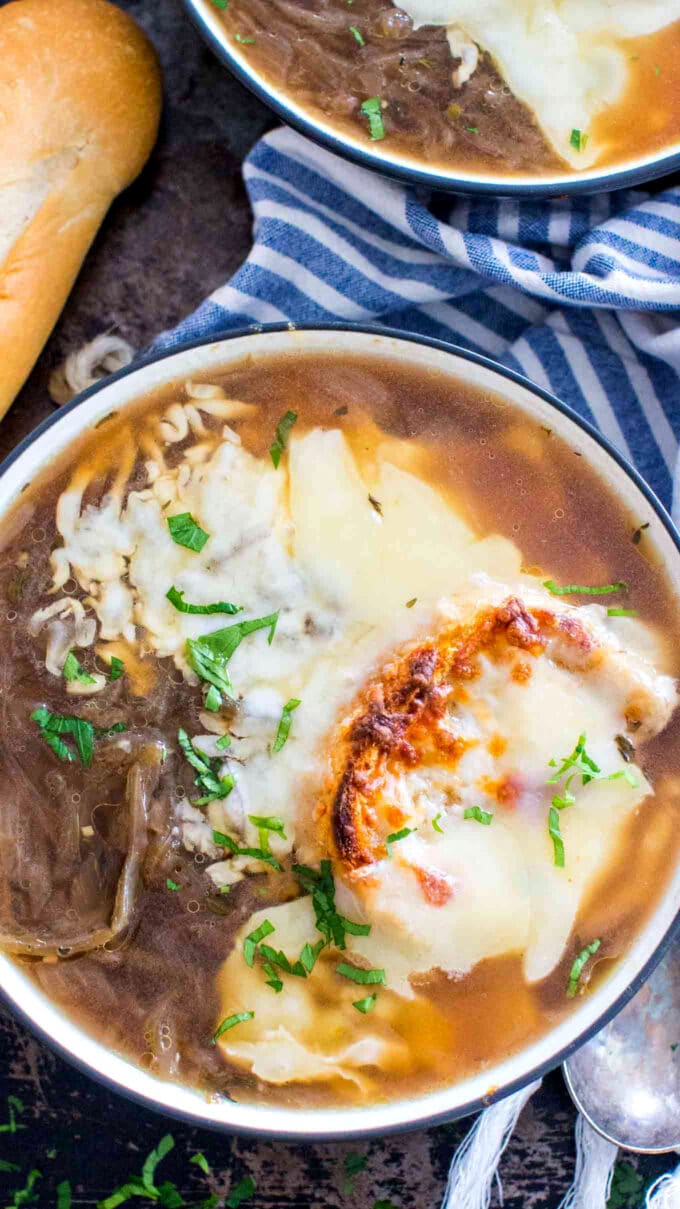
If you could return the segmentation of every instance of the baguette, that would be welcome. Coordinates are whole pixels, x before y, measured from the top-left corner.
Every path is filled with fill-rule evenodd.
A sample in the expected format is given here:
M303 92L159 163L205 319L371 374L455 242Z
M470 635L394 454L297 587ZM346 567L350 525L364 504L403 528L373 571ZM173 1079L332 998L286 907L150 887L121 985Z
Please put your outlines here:
M90 245L114 197L134 179L145 164L156 138L161 106L160 72L154 49L133 20L106 0L14 0L0 8L0 417L5 413L31 370L60 313Z

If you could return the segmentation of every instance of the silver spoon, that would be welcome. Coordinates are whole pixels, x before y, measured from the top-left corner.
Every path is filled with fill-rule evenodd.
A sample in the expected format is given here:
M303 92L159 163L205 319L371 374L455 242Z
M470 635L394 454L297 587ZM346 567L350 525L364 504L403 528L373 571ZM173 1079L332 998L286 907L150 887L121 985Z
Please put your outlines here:
M624 1149L647 1154L662 1153L680 1148L680 944L671 947L648 981L614 1019L563 1064L563 1073L572 1100L591 1126L603 1137Z

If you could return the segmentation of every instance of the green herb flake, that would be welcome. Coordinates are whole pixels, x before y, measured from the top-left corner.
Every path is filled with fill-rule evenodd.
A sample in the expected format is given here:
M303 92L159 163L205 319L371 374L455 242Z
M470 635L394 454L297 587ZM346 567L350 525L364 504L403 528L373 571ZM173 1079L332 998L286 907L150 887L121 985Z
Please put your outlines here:
M201 552L209 538L209 534L201 528L190 513L187 512L166 518L171 537L176 544L195 552Z
M246 936L243 943L243 954L245 962L249 967L253 968L257 948L260 942L275 931L275 927L267 918L257 928Z
M580 152L584 151L587 145L589 135L576 128L572 128L570 136L570 145L576 150Z
M399 1209L391 1200L376 1200L373 1205L373 1209Z
M380 97L374 96L364 101L361 105L361 113L367 118L369 127L369 135L372 141L382 140L386 133L383 120L382 111L382 102Z
M418 829L405 826L399 830L388 835L385 842L386 846L387 856L391 857L392 853L391 849L393 844L406 838Z
M358 27L353 25L349 27L349 30L360 47L365 47L365 40L362 35Z
M181 885L175 882L169 877L166 880L166 885L167 889L171 891L176 892L181 890Z
M42 1178L42 1174L39 1170L34 1168L28 1174L24 1188L14 1190L12 1200L6 1209L19 1209L23 1206L36 1204L38 1200L38 1195L34 1188L37 1181Z
M440 834L444 834L444 829L439 825L439 820L442 816L442 812L439 812L432 821L432 826L435 831Z
M211 759L202 754L193 744L187 733L183 728L179 728L177 736L179 745L183 752L188 762L196 771L198 775L194 779L194 783L206 792L203 796L195 800L193 804L199 806L206 805L212 801L226 798L231 792L236 782L231 774L220 775L221 761L218 757Z
M330 860L322 860L318 871L308 866L294 864L293 871L303 890L311 896L317 930L321 933L327 946L333 944L342 951L346 946L346 934L355 935L370 935L372 925L357 923L339 914L335 905L335 887Z
M74 716L66 716L54 714L45 707L38 707L29 717L37 723L42 738L61 760L72 761L76 758L71 748L58 736L66 734L73 738L79 759L86 768L92 764L95 738L103 738L127 730L126 723L120 722L109 728L99 728L87 721Z
M561 868L565 868L565 852L563 839L561 834L559 810L554 804L550 808L548 818L548 831L553 843L554 866Z
M216 740L216 747L220 750L224 750L230 747L231 743L231 737L229 733L226 733Z
M0 1125L0 1133L8 1133L13 1134L20 1130L24 1129L27 1127L17 1121L17 1116L23 1115L24 1109L24 1104L16 1095L9 1095L7 1098L7 1103L8 1121Z
M211 1169L207 1159L203 1153L199 1152L190 1157L190 1163L198 1166L203 1173L208 1177L211 1173Z
M225 1206L229 1209L237 1209L246 1200L251 1198L254 1194L256 1190L256 1184L254 1180L251 1176L245 1176L234 1188L225 1201Z
M195 639L186 639L186 657L190 665L202 680L214 685L219 692L230 694L232 687L227 665L245 637L261 629L267 629L269 646L273 641L279 616L279 610L264 617L236 623Z
M372 994L364 998L353 1002L352 1006L358 1011L363 1014L367 1014L371 1012L377 1000L377 994Z
M545 580L542 585L553 595L607 595L628 590L628 586L625 582L621 581L600 586L577 585L575 584L560 586L553 580Z
M0 1171L8 1173L20 1171L20 1166L17 1164L5 1159L0 1158ZM48 1157L53 1157L48 1153Z
M275 468L279 467L281 457L287 446L291 430L294 426L297 420L297 413L289 410L283 416L276 427L274 440L269 450L271 459Z
M566 992L568 998L573 998L577 994L582 973L584 969L590 960L601 947L601 939L596 939L583 948L574 961L570 971Z
M212 4L221 11L227 10L228 6L228 0L211 0Z
M210 1040L210 1044L215 1045L217 1041L223 1034L239 1024L253 1019L255 1014L254 1011L242 1011L225 1018L220 1024Z
M234 615L243 610L243 606L238 606L230 602L222 601L205 605L198 605L189 603L184 600L184 592L172 586L166 594L166 598L174 607L178 611L185 614L198 615L223 614Z
M336 967L336 972L342 976L354 982L359 985L369 985L380 984L384 985L386 982L386 974L384 969L366 969L353 966L345 962L340 962Z
M634 609L618 608L607 608L607 615L611 617L638 617L638 611Z
M277 872L282 872L282 866L271 853L261 848L249 847L242 847L230 836L213 829L213 842L218 845L226 848L234 855L243 855L263 862L269 865Z
M256 38L251 36L244 36L238 33L234 35L234 37L236 42L243 45L251 45L256 43Z
M278 753L283 748L289 736L292 723L292 713L302 704L300 699L291 698L283 707L281 718L279 722L276 736L272 746L272 753Z
M493 818L493 813L485 811L478 806L474 806L464 810L464 820L472 819L485 826L491 825Z
M217 712L220 710L222 702L222 697L220 692L212 683L209 687L204 700L204 708L210 712Z
M465 126L465 130L470 133L477 134L479 133L479 128L475 126Z
M258 830L259 845L264 851L269 852L269 833L273 833L279 835L283 840L287 839L283 820L277 816L268 816L248 815L248 819Z
M112 682L122 677L125 671L125 664L118 656L112 656L110 661L109 670L109 678Z
M64 678L68 682L76 682L85 685L94 685L97 683L95 678L84 670L73 651L70 651L67 656L62 669Z
M607 1209L637 1209L641 1203L645 1185L645 1179L630 1162L618 1161L613 1168L609 1197L607 1201Z

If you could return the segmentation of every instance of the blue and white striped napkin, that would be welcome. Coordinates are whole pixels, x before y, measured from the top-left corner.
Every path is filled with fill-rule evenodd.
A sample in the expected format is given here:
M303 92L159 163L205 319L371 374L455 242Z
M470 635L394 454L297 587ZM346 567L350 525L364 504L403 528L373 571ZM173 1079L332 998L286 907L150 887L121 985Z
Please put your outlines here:
M241 269L174 330L163 334L154 347L170 347L183 341L261 322L322 323L335 320L374 322L451 341L496 359L556 394L599 428L635 465L680 520L680 489L673 495L680 430L680 332L675 314L680 311L680 186L652 194L638 190L550 201L437 198L435 218L429 196L348 163L288 129L277 129L260 139L244 164L244 176L254 213L254 247Z

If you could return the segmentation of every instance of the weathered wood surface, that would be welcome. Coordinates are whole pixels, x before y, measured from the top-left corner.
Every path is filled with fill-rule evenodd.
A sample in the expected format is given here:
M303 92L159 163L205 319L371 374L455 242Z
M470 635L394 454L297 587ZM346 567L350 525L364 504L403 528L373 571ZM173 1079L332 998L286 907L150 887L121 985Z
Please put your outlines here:
M166 71L166 107L162 137L153 159L140 181L113 207L59 323L24 392L0 427L0 455L4 455L52 409L45 389L50 370L71 350L103 330L114 328L141 350L160 329L173 325L230 275L248 252L251 218L240 176L240 162L255 138L273 123L267 111L223 70L198 39L177 0L123 0L152 36ZM375 1200L392 1200L399 1209L437 1209L442 1195L451 1154L467 1122L361 1144L290 1145L243 1140L187 1127L128 1102L67 1065L0 1010L0 1124L7 1095L18 1095L25 1104L20 1131L0 1133L0 1158L21 1165L21 1174L0 1172L0 1207L10 1200L32 1166L44 1175L36 1185L39 1209L56 1207L56 1185L67 1177L72 1183L75 1206L90 1207L141 1167L141 1160L165 1132L173 1133L177 1145L160 1170L176 1182L190 1204L206 1194L205 1177L187 1161L194 1151L204 1151L214 1170L217 1192L225 1192L248 1173L257 1181L253 1209L373 1209ZM506 1209L555 1209L568 1185L573 1167L573 1112L559 1075L552 1075L523 1115L502 1164ZM368 1164L347 1189L343 1163L348 1153L366 1155ZM649 1174L663 1166L655 1160L642 1168Z

